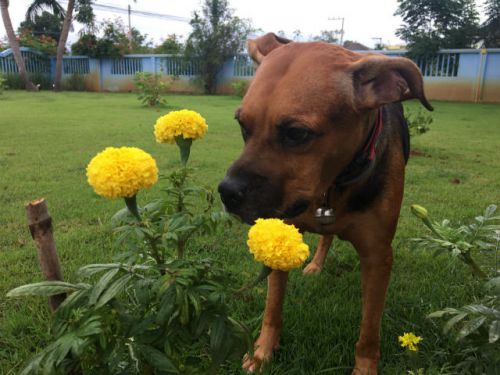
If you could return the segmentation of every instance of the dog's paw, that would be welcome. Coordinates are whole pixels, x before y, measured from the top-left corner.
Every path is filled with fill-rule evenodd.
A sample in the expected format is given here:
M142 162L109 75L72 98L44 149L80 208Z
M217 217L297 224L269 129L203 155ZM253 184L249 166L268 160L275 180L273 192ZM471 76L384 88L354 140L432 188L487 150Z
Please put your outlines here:
M377 375L378 373L377 366L377 362L372 360L360 358L356 358L356 364L352 372L352 375Z
M275 350L279 349L279 340L276 336L275 338L270 340L266 340L262 337L260 337L255 344L255 349L252 357L247 353L243 358L242 366L243 370L249 373L256 373L261 371L264 364L272 359L273 354Z
M303 273L305 275L317 274L320 273L322 271L322 267L318 265L318 264L314 262L311 262L304 268Z

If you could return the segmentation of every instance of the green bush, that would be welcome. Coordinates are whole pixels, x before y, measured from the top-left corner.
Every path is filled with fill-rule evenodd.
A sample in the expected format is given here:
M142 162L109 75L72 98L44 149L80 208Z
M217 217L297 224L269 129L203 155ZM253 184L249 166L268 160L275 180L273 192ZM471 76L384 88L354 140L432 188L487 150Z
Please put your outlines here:
M412 111L406 106L404 113L406 122L407 122L410 134L414 136L424 134L430 130L430 126L433 122L433 118L430 114L425 112L420 107L417 112Z
M73 91L86 91L86 87L85 78L80 74L75 73L70 76L64 80L63 84L63 88L64 90Z
M53 341L31 359L21 374L70 374L218 374L221 365L229 358L240 358L251 346L251 336L247 327L230 315L229 299L234 296L234 276L217 263L209 259L188 259L189 251L200 251L196 247L203 246L201 241L190 247L196 237L201 238L232 222L229 214L216 210L217 203L213 191L197 186L188 186L191 171L186 165L190 142L178 143L180 148L182 165L163 180L169 183L162 198L138 208L136 196L125 198L125 208L117 212L111 220L116 236L114 245L119 254L113 263L85 265L78 270L74 282L48 281L21 286L9 292L8 297L30 296L48 296L67 293L67 297L57 309L50 324Z
M500 270L498 262L498 254L500 242L500 216L495 216L497 205L489 205L482 214L475 217L471 224L453 224L447 219L440 222L431 221L427 211L421 206L412 205L412 212L421 219L423 223L429 230L426 236L413 239L417 246L426 250L433 250L435 255L446 253L455 258L459 259L467 265L475 276L485 282L484 295L479 298L474 298L470 304L457 308L447 307L429 314L427 318L449 318L443 326L443 333L453 335L456 342L462 344L455 367L456 373L473 374L500 374L500 358L499 354L500 332ZM490 259L489 268L485 270L476 262L475 257L482 256Z
M248 81L244 80L239 80L232 83L231 84L232 87L235 95L241 97L243 97L245 94L247 90L248 86Z
M155 74L147 72L139 72L135 74L134 80L135 84L138 95L138 99L144 104L153 107L166 103L162 96L164 94L167 92L170 86L171 82L166 82L163 78L162 74Z
M39 85L39 89L44 90L52 90L53 86L53 82L48 75L40 73L32 73L30 76L32 81L35 85L35 86ZM11 89L25 90L25 85L19 74L11 74L13 73L5 75L6 85Z
M0 73L0 95L4 93L3 92L6 88L7 90L7 86L6 82L7 82L6 78L2 75Z

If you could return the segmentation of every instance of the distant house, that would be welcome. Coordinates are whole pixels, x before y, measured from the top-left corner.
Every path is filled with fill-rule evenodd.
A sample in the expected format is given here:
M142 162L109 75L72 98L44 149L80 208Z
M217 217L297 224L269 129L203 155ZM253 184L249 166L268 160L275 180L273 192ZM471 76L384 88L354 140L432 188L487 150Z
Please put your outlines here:
M348 41L348 40L344 42L343 47L350 50L370 50L370 48L360 43L353 41Z

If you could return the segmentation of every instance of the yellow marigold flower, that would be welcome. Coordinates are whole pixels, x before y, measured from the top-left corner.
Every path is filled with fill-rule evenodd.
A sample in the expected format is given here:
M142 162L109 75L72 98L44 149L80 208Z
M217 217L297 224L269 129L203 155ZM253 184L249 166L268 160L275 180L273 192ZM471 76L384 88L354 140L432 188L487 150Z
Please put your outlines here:
M139 189L151 187L158 179L158 169L155 160L147 153L139 148L131 147L123 147L119 148L109 147L97 154L90 162L87 167L87 176L88 182L93 188L97 194L107 198L129 198L135 196Z
M175 143L175 138L181 136L185 139L190 139L194 140L203 137L208 128L205 119L198 113L194 111L184 109L182 110L169 112L168 114L157 119L154 130L155 137L158 143Z
M249 229L247 245L254 256L256 260L273 269L285 271L301 266L309 255L309 249L308 245L304 243L301 235L295 226L285 224L281 219L258 219L254 225Z
M398 339L402 348L407 348L412 351L416 351L418 350L417 345L423 340L421 336L417 336L413 333L412 332L408 333L405 332L403 336L399 336Z

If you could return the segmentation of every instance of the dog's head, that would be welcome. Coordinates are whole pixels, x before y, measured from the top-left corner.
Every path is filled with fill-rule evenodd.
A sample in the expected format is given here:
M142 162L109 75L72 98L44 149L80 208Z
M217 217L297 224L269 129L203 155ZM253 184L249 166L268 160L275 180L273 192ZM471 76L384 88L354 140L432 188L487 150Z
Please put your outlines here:
M282 217L293 223L313 220L314 209L318 207L322 196L342 169L351 161L359 147L365 141L374 110L385 104L418 97L426 108L432 108L424 96L422 76L416 65L408 59L378 55L361 55L337 46L324 43L294 43L270 33L257 39L248 41L249 53L258 68L240 107L236 110L235 117L240 125L245 144L242 155L229 169L226 176L219 186L221 197L227 209L249 223L260 217Z

